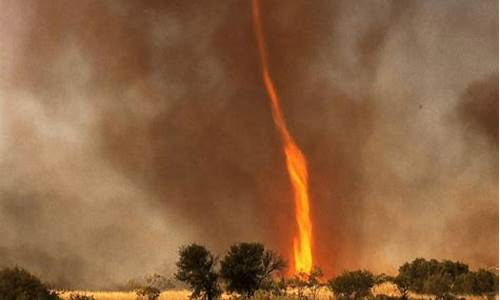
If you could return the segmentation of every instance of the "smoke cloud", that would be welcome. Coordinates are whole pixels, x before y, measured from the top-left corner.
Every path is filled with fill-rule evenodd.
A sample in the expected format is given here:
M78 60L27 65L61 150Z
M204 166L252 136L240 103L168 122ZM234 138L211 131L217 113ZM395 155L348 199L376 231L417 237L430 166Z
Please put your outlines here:
M259 60L252 29L250 1L127 1L6 1L0 2L0 171L0 265L23 265L61 287L108 288L149 272L173 272L178 246L196 240L220 255L232 242L261 241L290 260L295 226L292 195L281 150L259 72ZM476 267L498 265L498 9L497 1L316 1L262 1L262 19L270 56L271 72L276 83L288 125L309 162L314 230L314 261L330 275L345 269L365 267L378 272L390 272L403 262L419 256L462 260Z

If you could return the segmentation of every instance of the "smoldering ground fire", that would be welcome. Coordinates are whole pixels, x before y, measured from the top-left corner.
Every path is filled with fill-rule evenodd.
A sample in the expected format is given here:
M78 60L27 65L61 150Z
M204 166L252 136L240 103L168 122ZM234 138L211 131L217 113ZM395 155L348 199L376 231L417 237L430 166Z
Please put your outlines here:
M69 286L95 287L110 286L150 271L171 272L178 246L194 240L219 253L236 241L260 241L289 258L293 258L291 242L296 228L289 178L261 76L253 27L251 1L226 2L122 1L12 1L0 1L0 170L0 265L21 264L53 282ZM497 5L496 1L384 1L376 3L365 1L261 1L261 19L266 38L270 66L287 124L308 162L314 236L314 261L330 275L343 269L361 267L387 272L401 263L418 256L464 260L474 266L497 265L498 225L498 135L493 126L498 123L498 88L496 82L498 72Z

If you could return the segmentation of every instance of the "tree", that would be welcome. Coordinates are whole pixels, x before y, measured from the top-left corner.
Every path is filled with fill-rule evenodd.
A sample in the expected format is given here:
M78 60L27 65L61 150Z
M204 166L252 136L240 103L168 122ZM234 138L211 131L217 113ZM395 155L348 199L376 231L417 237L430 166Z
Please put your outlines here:
M269 285L273 274L283 269L286 265L284 260L273 251L266 250L262 244L258 243L242 243L231 246L229 251L221 262L221 276L225 281L229 292L235 292L245 297L251 296L259 289Z
M404 297L407 296L408 291L423 294L430 294L435 295L437 299L453 298L453 295L483 295L492 296L497 293L498 285L498 276L493 272L481 269L476 272L471 272L466 264L459 262L455 262L448 260L438 261L434 259L428 260L422 258L418 258L411 262L403 264L399 269L399 273L393 280Z
M464 280L463 275L469 273L469 268L466 264L459 262L453 262L449 260L439 261L434 259L428 260L421 258L417 258L411 262L403 264L399 269L399 273L394 279L394 283L398 286L403 298L406 298L409 291L422 294L433 294L438 298L449 297L451 292L455 289L455 281L459 280Z
M0 299L5 300L29 300L33 299L42 300L55 300L59 299L57 293L51 291L36 277L27 271L21 268L16 267L14 268L5 268L0 271Z
M411 262L403 264L399 269L399 273L397 277L396 276L397 281L396 283L400 289L404 289L418 293L424 293L424 282L427 277L431 274L437 273L439 262L435 260L428 261L422 258L418 258ZM398 284L402 284L401 286Z
M294 275L290 281L290 286L297 291L297 297L300 299L307 299L305 292L308 292L310 299L318 299L319 292L323 285L321 282L321 278L323 277L323 273L320 267L314 267L310 273L301 272Z
M455 282L453 288L453 292L457 294L464 295L483 295L492 296L496 294L498 290L498 276L494 273L490 271L482 269L480 269L476 272L469 272L458 277Z
M477 291L476 289L477 294L492 296L498 293L499 284L499 280L498 275L490 271L482 269L479 269L475 274L477 286Z
M204 247L196 244L190 244L192 245L180 247L179 256L179 260L176 264L178 269L175 277L179 280L188 284L192 289L191 299L198 299L213 300L221 295L221 290L218 282L219 276L215 269L218 260Z
M436 273L427 277L424 281L423 290L428 294L434 295L438 299L447 299L454 298L450 296L451 288L453 283L453 279L450 274L442 273Z
M400 300L405 300L409 299L409 295L408 297L411 282L409 278L406 274L401 274L401 273L394 277L389 279L389 281L392 281L397 287L401 295Z
M445 260L441 262L440 263L438 272L441 274L444 274L450 277L452 281L455 281L457 277L458 277L469 272L469 268L466 264L456 261L458 262L453 262L449 260Z
M369 296L371 292L371 289L375 283L375 279L372 273L367 271L359 270L358 271L344 272L339 276L330 280L328 283L328 286L337 297L343 298L354 299L358 299Z

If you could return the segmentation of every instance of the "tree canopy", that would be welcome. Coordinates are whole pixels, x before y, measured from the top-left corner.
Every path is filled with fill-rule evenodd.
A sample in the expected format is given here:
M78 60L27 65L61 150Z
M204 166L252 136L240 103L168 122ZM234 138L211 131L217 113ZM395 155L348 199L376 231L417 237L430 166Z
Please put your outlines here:
M177 263L177 273L174 275L177 279L190 285L192 292L191 298L210 300L217 298L222 292L218 283L219 275L215 268L218 260L204 247L196 244L192 244L190 245L181 247L179 251L179 259Z
M5 268L0 271L0 299L5 300L35 299L40 300L55 300L59 299L57 293L50 291L46 285L41 282L38 278L22 268L15 267L13 268Z
M241 243L232 246L221 262L221 277L226 281L228 292L234 292L247 297L253 295L255 291L264 286L271 278L272 274L283 269L286 265L284 260L273 251L265 249L263 245L259 243Z
M367 297L370 293L371 289L375 283L375 278L373 274L365 270L360 270L356 271L345 271L340 275L332 279L328 282L328 286L336 296L343 298L356 299Z

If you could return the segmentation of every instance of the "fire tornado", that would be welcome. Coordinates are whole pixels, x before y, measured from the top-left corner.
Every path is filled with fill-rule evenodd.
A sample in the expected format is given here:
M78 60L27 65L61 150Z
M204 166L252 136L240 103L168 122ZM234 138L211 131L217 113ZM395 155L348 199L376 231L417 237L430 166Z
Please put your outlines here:
M274 84L269 71L267 52L260 19L259 0L252 0L253 24L259 52L263 81L268 94L271 106L273 121L280 135L288 173L293 190L295 205L295 215L298 231L293 241L294 257L294 271L310 273L312 266L312 252L311 248L312 240L312 224L310 216L310 202L308 188L308 179L307 162L301 150L295 142L286 125L283 113L280 106L280 101Z

